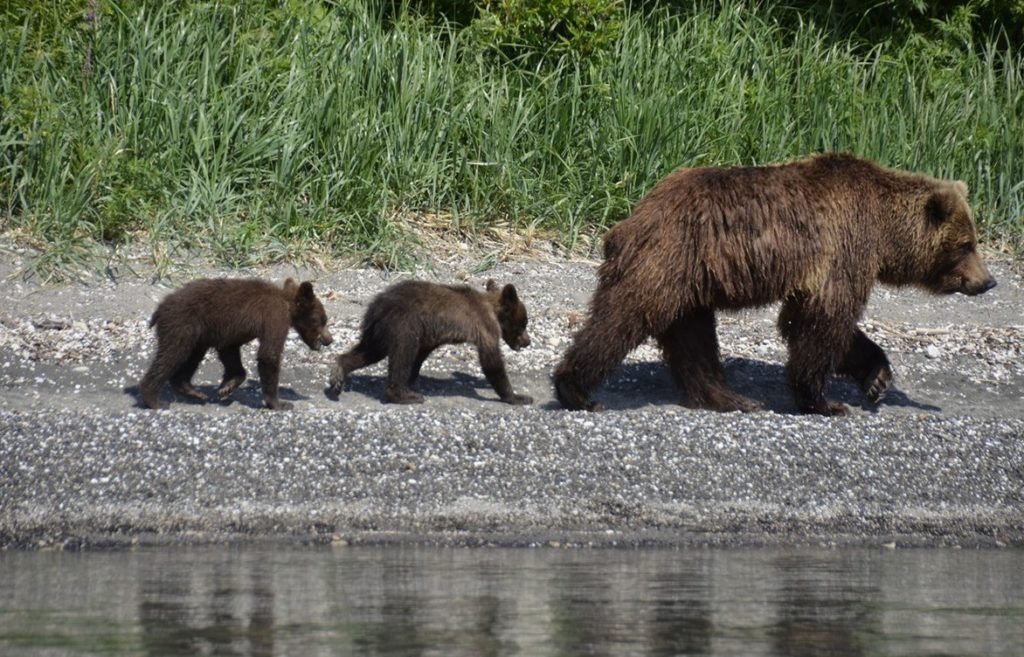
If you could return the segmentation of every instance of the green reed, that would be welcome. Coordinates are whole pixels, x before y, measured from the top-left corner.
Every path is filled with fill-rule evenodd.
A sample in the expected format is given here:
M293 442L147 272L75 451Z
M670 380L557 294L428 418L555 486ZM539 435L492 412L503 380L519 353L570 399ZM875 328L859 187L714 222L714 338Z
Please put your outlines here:
M571 248L620 219L656 181L680 165L773 163L824 150L846 150L895 166L968 181L985 238L1018 247L1024 240L1024 61L993 46L914 41L855 47L809 25L783 29L767 11L730 1L684 16L628 14L612 51L588 61L504 61L470 28L447 27L413 19L384 24L359 9L360 3L289 3L287 9L196 2L111 5L93 22L72 18L58 34L43 35L34 19L0 28L0 227L42 248L42 262L55 269L88 258L99 245L144 242L161 253L195 248L233 266L320 254L366 256L385 266L403 265L415 250L412 229L419 220L471 235L497 224L546 232Z

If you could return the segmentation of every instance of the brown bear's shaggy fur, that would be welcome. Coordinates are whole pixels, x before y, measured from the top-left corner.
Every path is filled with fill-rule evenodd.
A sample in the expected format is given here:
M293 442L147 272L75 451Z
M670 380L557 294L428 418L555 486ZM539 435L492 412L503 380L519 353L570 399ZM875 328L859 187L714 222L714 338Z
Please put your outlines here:
M975 249L977 238L964 184L897 171L848 155L830 154L776 166L681 169L669 175L638 203L632 215L608 231L604 243L605 257L588 319L557 368L554 378L557 396L566 409L600 409L588 396L648 335L657 338L670 370L694 406L720 410L754 410L758 404L727 389L716 336L715 311L736 309L783 301L778 327L789 346L788 376L800 410L824 414L845 414L845 405L824 398L825 385L834 372L854 377L871 400L878 401L893 377L885 352L856 327L874 283L919 286L934 293L981 294L996 285Z
M393 285L374 298L364 316L360 341L352 350L338 357L331 374L330 389L340 393L345 378L353 371L388 358L388 382L385 401L404 404L423 403L423 397L409 388L419 376L422 364L432 351L444 344L472 343L477 347L480 363L487 380L505 403L530 404L533 398L514 393L506 373L500 349L499 338L515 351L529 345L526 310L513 285L509 284L501 288L492 280L487 281L485 294L466 286L449 286L410 280Z
M191 379L208 350L215 348L224 367L223 379L217 393L220 399L228 398L245 380L246 372L241 362L240 347L258 337L257 362L265 406L277 410L287 410L292 404L278 400L278 381L282 351L290 327L295 329L303 341L314 351L333 341L327 327L327 316L309 281L299 284L288 278L282 287L257 279L200 279L190 283L166 297L158 306L151 319L150 326L155 326L158 340L157 354L140 384L142 399L151 409L166 406L159 401L160 388L169 380L176 391L185 396L205 401L206 397L192 386Z

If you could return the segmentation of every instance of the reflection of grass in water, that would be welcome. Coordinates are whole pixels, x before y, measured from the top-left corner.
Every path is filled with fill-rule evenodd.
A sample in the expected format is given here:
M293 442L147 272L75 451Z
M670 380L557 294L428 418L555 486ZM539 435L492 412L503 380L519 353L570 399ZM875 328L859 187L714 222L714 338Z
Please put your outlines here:
M67 654L136 654L142 649L137 635L138 629L135 623L118 623L106 618L88 617L72 612L53 613L42 610L26 610L16 611L4 610L4 625L18 630L6 631L0 630L0 653L5 645L16 649L49 650L59 650Z
M520 231L545 230L570 246L621 218L656 181L680 165L761 163L790 159L821 150L849 150L892 166L965 179L987 236L1019 243L1024 231L1024 85L1020 58L983 44L974 49L916 41L882 43L866 52L808 26L785 32L766 10L730 3L659 21L636 12L626 17L621 37L607 56L579 63L567 59L546 68L519 68L482 56L477 33L412 20L383 25L354 6L327 11L299 3L268 13L263 6L164 3L124 14L111 10L85 28L73 24L54 33L42 18L4 25L0 45L0 227L16 229L49 253L36 264L48 273L76 266L89 254L88 244L157 241L159 254L181 247L201 248L231 267L326 253L360 253L387 267L405 266L416 242L402 225L418 216L445 216L456 233L481 231L498 223Z

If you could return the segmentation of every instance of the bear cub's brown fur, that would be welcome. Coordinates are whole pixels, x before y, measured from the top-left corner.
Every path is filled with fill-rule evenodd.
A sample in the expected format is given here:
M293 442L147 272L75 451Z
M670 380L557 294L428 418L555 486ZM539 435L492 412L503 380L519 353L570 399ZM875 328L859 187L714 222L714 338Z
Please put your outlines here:
M150 327L155 326L158 342L156 354L140 385L143 402L151 408L166 407L159 399L160 389L168 380L177 392L187 397L203 401L207 398L192 386L191 379L209 349L215 349L224 368L223 379L217 392L219 399L226 399L246 380L246 373L241 361L240 347L254 339L259 339L257 362L265 406L277 410L288 410L292 405L278 399L278 383L281 357L289 329L293 327L310 349L316 350L333 342L327 327L326 313L310 282L297 283L289 277L281 287L259 279L202 279L194 281L169 295L159 304L150 321Z
M418 377L424 360L439 346L447 344L471 343L476 346L481 366L487 380L505 403L528 404L533 401L530 396L515 394L509 381L502 358L499 341L503 339L510 348L518 350L530 344L527 328L527 314L514 286L509 284L501 288L492 280L488 280L484 294L468 286L449 286L420 281L409 280L392 285L372 300L363 318L360 341L354 348L338 357L331 371L330 388L334 393L340 392L345 378L355 370L388 358L388 382L385 397L387 402L407 404L423 403L424 397L410 388Z
M884 351L856 327L874 284L914 285L934 293L981 294L996 285L976 250L977 237L964 182L943 180L881 167L873 162L847 155L829 154L775 166L679 169L662 180L638 203L631 216L606 233L598 286L590 305L590 314L553 376L558 399L566 409L600 409L588 396L648 335L657 338L671 372L693 406L719 410L754 410L758 404L727 389L717 341L715 312L783 302L777 327L789 346L787 374L800 410L823 414L844 414L847 407L824 397L825 386L833 372L853 377L873 403L882 396L894 376Z

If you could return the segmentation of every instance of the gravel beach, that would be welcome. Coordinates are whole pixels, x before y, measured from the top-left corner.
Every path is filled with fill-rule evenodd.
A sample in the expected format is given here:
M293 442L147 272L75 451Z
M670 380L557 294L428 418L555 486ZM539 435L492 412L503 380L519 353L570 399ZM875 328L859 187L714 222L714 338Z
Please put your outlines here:
M531 348L504 354L514 389L536 399L528 408L501 404L482 376L472 347L445 347L425 363L419 388L427 402L414 408L381 404L385 370L382 364L354 373L337 399L326 392L330 362L355 342L364 306L377 291L410 274L330 267L314 272L279 266L252 274L279 280L288 275L312 279L330 317L335 344L311 353L292 332L281 367L282 399L295 403L290 413L261 410L253 344L242 351L251 378L228 403L188 403L165 392L169 410L141 409L135 388L156 346L147 322L159 299L194 276L225 274L198 267L157 283L137 274L54 287L20 277L23 254L7 243L0 275L0 547L67 548L273 540L341 544L408 541L460 545L735 545L1024 546L1024 282L1018 262L990 261L1000 286L980 297L933 297L917 291L876 288L861 328L891 356L896 384L878 407L864 406L854 384L837 378L829 394L851 405L850 417L831 418L797 415L782 370L786 351L774 328L776 307L719 316L719 334L731 386L769 409L751 414L720 414L684 408L653 343L636 350L596 396L609 410L600 414L568 413L555 403L549 377L582 316L595 284L596 263L547 257L515 258L494 264L469 252L413 273L421 279L482 285L488 278L515 283L530 313ZM198 389L212 396L221 371L211 355L194 378Z

